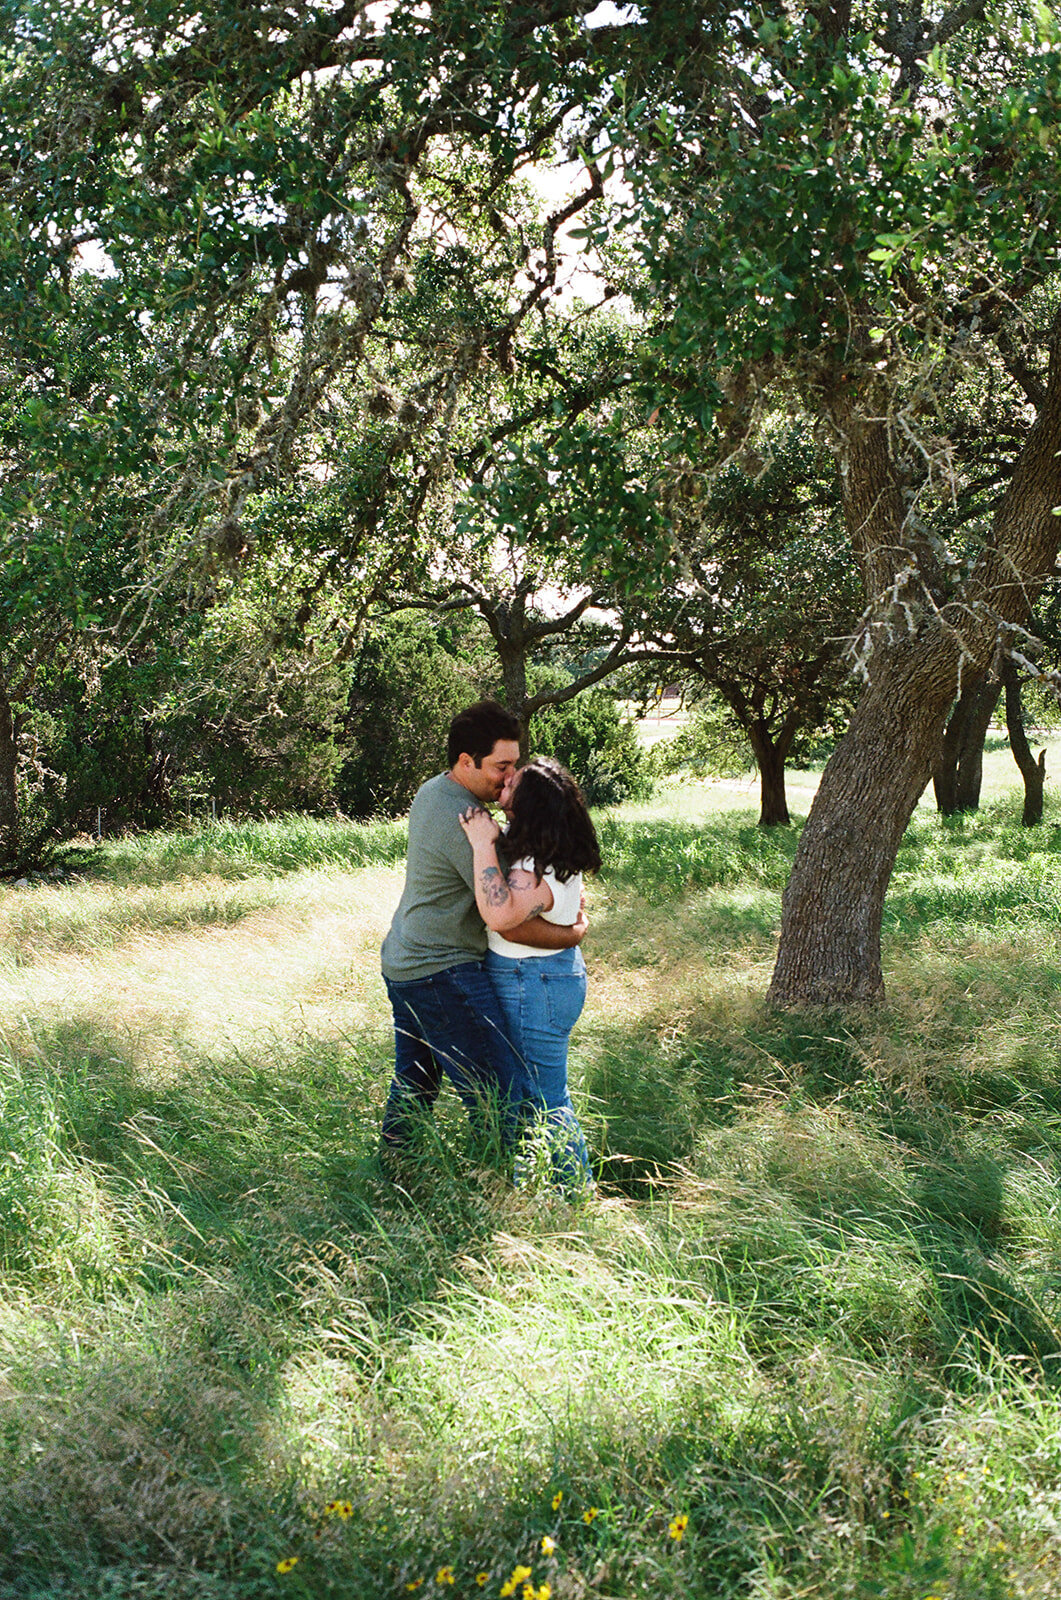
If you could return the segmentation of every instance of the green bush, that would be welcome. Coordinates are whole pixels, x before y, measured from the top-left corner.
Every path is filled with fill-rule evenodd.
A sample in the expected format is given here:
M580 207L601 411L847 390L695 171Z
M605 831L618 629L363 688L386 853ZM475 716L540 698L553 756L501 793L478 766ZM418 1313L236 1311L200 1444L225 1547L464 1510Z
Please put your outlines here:
M351 817L403 815L421 783L445 767L447 729L455 713L482 693L475 656L459 658L450 651L436 621L408 611L372 624L354 661L343 738L345 760L336 781L337 804Z
M686 772L701 777L737 777L745 775L753 763L748 739L736 725L730 712L716 695L708 694L692 706L685 724L669 739L659 741L651 753L660 776Z
M590 805L612 805L627 800L648 798L652 788L651 772L637 738L636 726L606 689L590 689L565 702L543 708L534 714L530 730L531 753L553 756L571 770L580 783Z
M94 830L99 807L105 832L170 824L190 811L200 817L214 800L219 811L242 816L327 807L341 755L335 738L345 709L348 667L317 652L313 638L280 637L268 596L249 582L200 616L174 607L160 619L157 637L142 640L135 653L104 659L87 654L57 659L38 679L33 709L34 731L43 762L62 778L38 785L49 823L58 834Z

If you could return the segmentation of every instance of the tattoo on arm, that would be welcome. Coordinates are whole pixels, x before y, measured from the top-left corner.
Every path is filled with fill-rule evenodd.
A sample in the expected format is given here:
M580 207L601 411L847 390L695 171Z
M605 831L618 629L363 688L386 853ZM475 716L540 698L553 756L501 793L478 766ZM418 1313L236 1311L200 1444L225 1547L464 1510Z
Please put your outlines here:
M507 883L503 880L498 867L490 866L480 871L480 885L485 900L489 906L500 906L506 904L510 898L510 893Z

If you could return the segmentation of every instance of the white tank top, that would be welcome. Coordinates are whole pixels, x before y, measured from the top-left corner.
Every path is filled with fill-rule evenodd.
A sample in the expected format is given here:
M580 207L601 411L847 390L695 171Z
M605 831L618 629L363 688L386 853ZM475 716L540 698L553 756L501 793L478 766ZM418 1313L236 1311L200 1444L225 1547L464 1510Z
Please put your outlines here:
M548 884L553 894L553 904L549 910L541 913L543 920L556 924L568 926L576 921L580 909L582 890L582 874L576 874L562 884L557 880L551 867L546 867L541 881ZM490 950L501 956L511 959L522 959L528 957L545 957L556 952L513 942L493 930L487 929L487 939ZM523 870L534 875L534 858L527 857L513 864L513 869Z

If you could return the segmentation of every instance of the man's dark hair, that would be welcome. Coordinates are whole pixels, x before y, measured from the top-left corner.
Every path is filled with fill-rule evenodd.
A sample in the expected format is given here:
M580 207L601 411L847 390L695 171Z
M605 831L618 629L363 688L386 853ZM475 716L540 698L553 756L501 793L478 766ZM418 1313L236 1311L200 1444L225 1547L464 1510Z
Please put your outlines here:
M518 718L495 700L485 699L470 706L459 712L450 725L447 747L448 763L452 769L462 753L468 754L478 768L499 740L519 741L521 726Z
M558 881L563 883L579 872L600 870L601 858L595 830L579 785L567 770L551 757L535 757L522 769L511 799L511 819L503 839L506 860L511 863L530 857L539 882L546 867L552 868Z

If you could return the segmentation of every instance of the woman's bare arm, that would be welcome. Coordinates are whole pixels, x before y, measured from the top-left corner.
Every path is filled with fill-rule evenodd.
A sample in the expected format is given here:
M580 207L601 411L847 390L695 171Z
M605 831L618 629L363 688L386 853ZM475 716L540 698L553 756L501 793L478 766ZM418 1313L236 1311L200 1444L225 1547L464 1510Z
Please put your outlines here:
M521 926L552 907L554 894L548 884L536 880L535 875L518 868L503 874L497 855L496 843L500 831L495 821L482 808L470 807L459 819L473 850L474 889L477 907L487 927L502 934ZM573 941L569 939L555 945L549 941L542 948L564 948Z

